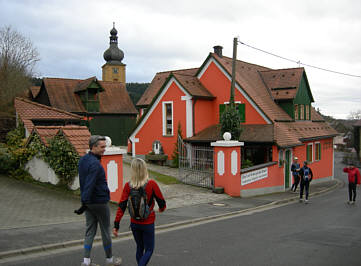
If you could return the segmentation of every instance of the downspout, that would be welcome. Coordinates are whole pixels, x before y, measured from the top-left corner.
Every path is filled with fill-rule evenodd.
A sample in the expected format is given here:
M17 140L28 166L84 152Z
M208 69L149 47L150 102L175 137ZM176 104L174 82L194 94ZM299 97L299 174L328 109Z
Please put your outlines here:
M192 131L192 136L196 135L195 134L195 106L197 99L198 98L194 98L193 102L192 113L192 129L193 133Z

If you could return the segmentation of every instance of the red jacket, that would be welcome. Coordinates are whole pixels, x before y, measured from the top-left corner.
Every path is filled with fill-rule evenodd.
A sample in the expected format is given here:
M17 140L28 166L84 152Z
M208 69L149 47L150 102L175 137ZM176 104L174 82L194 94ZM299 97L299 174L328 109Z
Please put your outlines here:
M154 180L149 179L145 189L147 195L148 203L150 207L150 213L147 219L141 220L136 220L131 217L131 223L144 224L150 224L154 223L155 219L155 213L153 209L155 204L154 199L156 200L159 207L160 213L166 209L166 203L158 185ZM119 223L122 218L127 207L128 199L130 191L130 186L128 181L124 186L121 198L119 202L119 207L117 211L114 223L114 228L119 229Z
M351 169L347 167L343 169L343 172L347 172L348 174L348 182L351 183L355 183L360 184L360 178L361 180L359 169L355 167ZM355 180L356 177L356 182Z

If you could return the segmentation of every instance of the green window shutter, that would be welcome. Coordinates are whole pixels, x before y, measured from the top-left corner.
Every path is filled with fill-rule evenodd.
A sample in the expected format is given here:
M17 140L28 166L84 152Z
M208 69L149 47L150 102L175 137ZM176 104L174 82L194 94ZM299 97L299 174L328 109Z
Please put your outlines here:
M308 162L312 162L312 145L307 145L307 155L306 153L307 160Z
M237 108L240 116L241 123L244 123L245 121L245 104L237 104Z
M220 119L222 114L225 110L226 105L224 104L220 104L219 107L219 121Z

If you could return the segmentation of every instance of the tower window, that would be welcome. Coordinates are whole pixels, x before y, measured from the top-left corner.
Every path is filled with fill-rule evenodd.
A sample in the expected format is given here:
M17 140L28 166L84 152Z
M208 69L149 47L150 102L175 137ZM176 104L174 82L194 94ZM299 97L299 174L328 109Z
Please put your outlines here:
M113 68L112 71L113 69L113 74L118 74L118 68Z

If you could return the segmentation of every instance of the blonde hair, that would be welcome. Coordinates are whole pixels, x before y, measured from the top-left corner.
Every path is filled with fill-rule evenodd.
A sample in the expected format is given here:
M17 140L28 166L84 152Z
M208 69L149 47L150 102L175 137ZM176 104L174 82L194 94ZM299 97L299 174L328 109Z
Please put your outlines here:
M136 188L138 188L144 185L148 180L149 179L147 167L145 161L139 158L136 158L132 160L131 165L131 179L129 183L131 187Z

